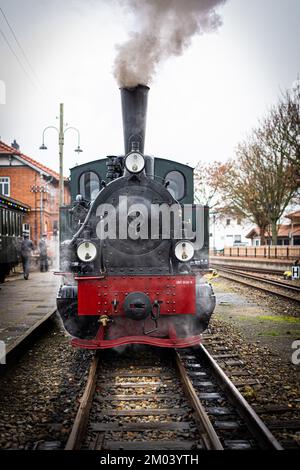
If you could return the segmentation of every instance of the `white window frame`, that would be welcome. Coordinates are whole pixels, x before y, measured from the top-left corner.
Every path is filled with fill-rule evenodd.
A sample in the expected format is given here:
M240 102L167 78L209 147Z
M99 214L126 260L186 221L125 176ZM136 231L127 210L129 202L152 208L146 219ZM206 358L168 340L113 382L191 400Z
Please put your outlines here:
M0 176L0 194L4 195L5 196L10 197L10 177L2 176ZM4 185L7 184L8 184L8 193L5 193L4 190Z

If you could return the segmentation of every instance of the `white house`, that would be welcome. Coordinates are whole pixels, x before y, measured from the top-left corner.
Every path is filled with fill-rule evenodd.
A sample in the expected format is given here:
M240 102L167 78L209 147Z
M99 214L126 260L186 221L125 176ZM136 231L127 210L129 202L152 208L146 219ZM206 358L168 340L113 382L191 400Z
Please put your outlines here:
M245 237L253 226L251 222L237 218L231 215L221 215L218 213L212 211L210 215L210 249L222 250L226 247L239 246L246 246L251 245L251 241Z

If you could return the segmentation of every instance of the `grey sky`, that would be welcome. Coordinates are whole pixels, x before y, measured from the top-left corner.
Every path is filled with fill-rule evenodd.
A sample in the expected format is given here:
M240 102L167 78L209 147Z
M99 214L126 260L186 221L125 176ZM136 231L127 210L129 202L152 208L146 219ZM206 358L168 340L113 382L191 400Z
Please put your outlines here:
M195 37L190 48L180 57L170 59L158 69L149 94L149 107L145 150L149 153L195 165L197 161L225 160L233 155L234 147L257 122L271 104L276 101L281 89L289 88L300 72L300 0L230 0L219 10L224 23L217 32ZM112 154L123 153L123 145L119 91L112 72L116 44L126 40L129 31L135 27L135 18L122 9L119 2L111 0L18 0L0 0L0 4L7 16L39 79L40 85L33 84L35 78L25 63L30 79L23 71L0 35L0 79L6 83L6 105L0 104L0 137L9 144L16 137L23 152L54 168L58 169L57 138L53 130L46 135L47 151L38 151L44 126L58 123L59 101L65 102L65 117L68 124L79 128L84 152L78 159L73 151L77 144L76 135L70 132L66 135L65 158L65 174L75 164ZM23 58L0 14L0 27L21 59Z

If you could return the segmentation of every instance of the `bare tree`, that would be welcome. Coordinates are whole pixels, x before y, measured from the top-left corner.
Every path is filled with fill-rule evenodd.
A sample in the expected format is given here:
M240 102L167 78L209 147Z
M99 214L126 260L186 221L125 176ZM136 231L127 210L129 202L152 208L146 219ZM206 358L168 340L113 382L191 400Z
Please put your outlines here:
M227 201L224 200L223 187L224 185L223 180L228 171L230 171L232 163L228 161L224 163L216 161L212 163L207 163L199 162L194 171L195 198L196 202L208 206L221 216L226 213L227 214L233 212L232 208L228 206Z
M228 203L238 208L257 224L260 229L261 243L265 244L265 231L270 227L272 235L272 243L277 245L277 237L278 223L288 205L298 193L300 184L300 81L298 80L292 90L288 90L282 94L277 104L271 108L267 115L260 123L259 127L253 130L247 140L238 145L235 158L232 162L230 170L221 185Z
M269 128L272 132L268 135L269 144L274 148L281 148L281 152L284 152L284 157L294 165L298 179L300 176L300 81L299 79L295 81L291 90L287 90L283 92L277 104L271 110L268 117L269 123Z
M254 132L256 142L254 150L260 160L260 164L263 175L264 200L263 204L269 219L272 233L272 244L277 244L277 235L278 221L282 216L286 208L296 195L298 191L299 187L300 166L298 136L300 137L300 129L297 114L289 92L287 92L284 99L281 100L278 105L272 108L269 114L262 123L259 129Z
M244 142L238 145L235 159L230 162L230 166L221 183L223 198L226 202L227 206L232 208L235 213L239 213L242 218L246 218L252 221L259 227L261 239L261 244L265 245L265 234L268 224L268 220L263 203L264 197L264 190L262 185L263 179L259 170L261 163L252 143Z

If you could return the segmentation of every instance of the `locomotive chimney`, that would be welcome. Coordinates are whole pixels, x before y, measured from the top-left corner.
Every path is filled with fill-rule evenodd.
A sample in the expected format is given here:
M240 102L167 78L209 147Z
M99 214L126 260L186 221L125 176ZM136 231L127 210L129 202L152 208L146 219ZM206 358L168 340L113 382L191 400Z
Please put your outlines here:
M134 87L122 87L121 89L122 112L123 122L124 144L125 148L125 155L131 151L136 150L142 153L144 152L145 131L146 126L147 102L149 87L142 85L138 85Z

